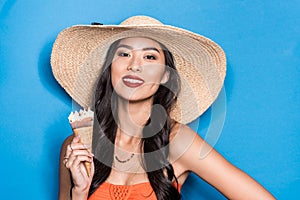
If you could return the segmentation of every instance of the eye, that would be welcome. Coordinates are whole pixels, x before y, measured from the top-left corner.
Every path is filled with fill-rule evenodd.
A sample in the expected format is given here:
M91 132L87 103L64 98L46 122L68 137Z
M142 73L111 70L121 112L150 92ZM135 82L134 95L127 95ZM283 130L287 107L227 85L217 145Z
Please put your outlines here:
M152 55L146 55L145 58L151 60L156 60L156 57Z
M130 57L130 54L126 52L120 51L122 52L119 52L116 54L120 57Z

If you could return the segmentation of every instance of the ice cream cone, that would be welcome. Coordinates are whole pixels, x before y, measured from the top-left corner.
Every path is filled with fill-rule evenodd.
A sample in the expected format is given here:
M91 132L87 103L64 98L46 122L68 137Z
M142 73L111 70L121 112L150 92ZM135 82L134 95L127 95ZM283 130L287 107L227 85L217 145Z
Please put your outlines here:
M85 145L88 145L88 151L91 152L92 141L93 127L91 126L87 126L89 127L85 127L77 128L73 129L73 132L75 136L80 136L80 142ZM91 164L88 162L84 162L87 172L88 176L90 176L91 172Z
M80 110L80 112L72 112L69 117L69 121L73 130L74 135L77 136L79 135L80 137L80 142L83 144L88 146L87 150L90 152L92 151L91 148L92 144L93 128L93 112L89 109L87 110ZM88 176L90 176L91 172L91 164L88 162L84 162Z

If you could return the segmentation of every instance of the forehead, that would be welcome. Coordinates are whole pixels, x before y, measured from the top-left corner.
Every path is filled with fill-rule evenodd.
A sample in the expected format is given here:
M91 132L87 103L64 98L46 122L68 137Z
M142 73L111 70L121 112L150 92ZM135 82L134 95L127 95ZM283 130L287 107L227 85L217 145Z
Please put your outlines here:
M159 49L161 49L161 47L159 43L152 39L143 37L131 37L129 38L125 38L120 40L119 45L126 45L132 47L134 49L140 49L152 47Z

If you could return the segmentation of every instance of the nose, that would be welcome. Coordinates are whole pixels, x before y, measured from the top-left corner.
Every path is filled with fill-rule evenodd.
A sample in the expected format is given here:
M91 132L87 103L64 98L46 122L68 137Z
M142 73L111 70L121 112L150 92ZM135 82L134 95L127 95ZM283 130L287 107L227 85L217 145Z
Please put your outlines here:
M136 55L132 57L131 61L128 66L127 69L129 71L137 72L141 72L142 70L142 60L140 58L139 59L137 55Z

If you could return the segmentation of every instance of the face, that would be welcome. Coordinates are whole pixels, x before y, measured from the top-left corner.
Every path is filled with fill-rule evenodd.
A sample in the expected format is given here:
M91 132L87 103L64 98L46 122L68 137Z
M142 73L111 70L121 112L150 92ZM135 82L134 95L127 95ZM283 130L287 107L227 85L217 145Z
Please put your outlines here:
M165 70L165 59L163 51L158 43L150 39L146 38L126 38L122 39L117 47L111 66L111 74L112 84L116 93L121 97L130 101L138 101L151 98L155 93L158 89L159 85L167 82L168 78L168 74Z

